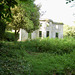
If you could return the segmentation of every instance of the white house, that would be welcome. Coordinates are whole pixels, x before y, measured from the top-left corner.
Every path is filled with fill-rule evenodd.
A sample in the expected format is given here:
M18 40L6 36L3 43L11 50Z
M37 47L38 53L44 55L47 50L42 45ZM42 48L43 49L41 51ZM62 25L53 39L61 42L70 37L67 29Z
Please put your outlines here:
M53 22L53 21L49 19L47 20L40 20L40 28L39 29L32 32L31 35L31 39L35 39L39 37L44 38L48 37L51 38L57 38L55 37L59 38L63 38L63 23ZM24 40L28 39L28 34L24 29L20 29L20 33L19 38L20 41L26 41Z

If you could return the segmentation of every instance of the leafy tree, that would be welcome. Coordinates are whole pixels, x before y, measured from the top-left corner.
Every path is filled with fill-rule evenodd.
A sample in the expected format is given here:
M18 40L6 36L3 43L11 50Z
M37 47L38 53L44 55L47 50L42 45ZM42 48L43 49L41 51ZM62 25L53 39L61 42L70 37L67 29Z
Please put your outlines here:
M23 3L19 2L17 7L16 5L15 8L11 8L12 15L13 15L12 21L13 22L9 23L8 28L14 29L15 31L15 38L16 38L18 33L20 30L20 28L24 29L29 33L39 28L39 7L37 7L32 1L29 5L28 2L23 2L25 3L21 2ZM25 5L26 6L23 5L24 3ZM30 8L29 6L30 4Z
M15 3L16 4L18 3L14 0L0 0L0 40L2 40L5 30L6 26L6 20L9 21L9 17L11 17L11 12L10 7L14 7Z
M26 26L24 26L25 28L23 28L27 30L27 32L30 32L33 31L33 30L38 29L39 26L39 10L38 9L39 7L36 6L34 3L34 0L0 0L0 27L2 31L0 31L0 35L1 35L0 38L1 38L1 36L3 36L3 35L1 35L2 32L3 32L2 28L5 30L6 27L6 21L10 21L10 19L9 18L13 16L11 15L11 9L10 9L12 7L13 8L15 4L17 4L18 3L19 6L22 8L23 8L24 11L23 13L25 14L22 14L22 15L21 14L18 14L19 17L18 18L20 17L20 19L22 19L23 22L23 19L25 20L28 21L26 22ZM21 17L25 15L25 19ZM30 26L30 24L33 24L33 26L32 27ZM5 26L2 25L5 24ZM26 13L24 13L25 11ZM35 25L35 23L37 24ZM34 28L32 29L32 27ZM31 30L30 27L31 27ZM33 17L33 16L35 16ZM34 17L36 17L34 18ZM3 22L3 24L2 23ZM28 26L26 27L26 26ZM1 28L1 27L3 27ZM15 17L16 18L16 17ZM30 27L29 26L30 26ZM5 28L4 28L5 27Z
M32 21L34 25L32 26L35 27L31 30L27 30L27 32L30 32L39 28L39 18L40 14L39 11L40 7L35 5L34 2L34 0L27 0L25 3L25 0L20 0L19 3L18 3L21 8L24 9L25 13L25 17L26 16Z
M68 36L66 37L70 36L75 37L75 26L72 26L64 25L64 36Z
M33 28L33 22L30 20L28 20L30 19L23 14L25 12L19 7L15 6L15 8L11 8L11 11L13 15L12 21L9 23L8 24L7 28L9 29L10 28L15 30L15 37L17 40L17 35L19 32L21 27L22 28L28 30L29 30Z

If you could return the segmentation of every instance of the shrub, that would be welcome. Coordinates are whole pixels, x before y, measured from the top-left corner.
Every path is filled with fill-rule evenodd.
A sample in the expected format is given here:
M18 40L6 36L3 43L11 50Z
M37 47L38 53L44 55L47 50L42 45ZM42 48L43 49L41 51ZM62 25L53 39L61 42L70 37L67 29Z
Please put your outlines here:
M15 33L10 31L6 31L4 36L4 40L7 41L15 41ZM18 40L18 39L17 38L17 40Z
M15 50L15 49L9 47L14 43L4 43L0 42L1 47L0 48L0 75L29 75L30 73L30 66L29 62L25 59L23 58L26 56L26 52L24 51L22 51L18 49ZM10 46L10 44L11 44L11 45ZM8 46L8 47L7 48L7 46Z
M9 42L12 43L6 46L7 47L10 49L21 49L22 50L23 49L29 52L45 52L53 54L57 54L61 55L65 53L69 53L73 51L75 48L75 42L74 38L69 39L71 38L69 38L65 39L67 38L61 39L56 39L58 38L54 39L44 38L46 39L40 39L28 40L24 42L15 42L13 43Z
M24 49L28 51L39 52L47 52L55 54L60 54L69 53L73 51L74 48L75 50L75 42L74 38L70 39L71 38L64 39L66 38L62 39L56 39L58 38L54 39L44 38L45 39L40 39L28 40L24 42L23 42L22 46L24 47L22 48L26 48ZM21 47L21 46L20 45L20 47Z
M53 51L51 51L49 53L45 53L46 51L47 50L43 51L42 52L44 53L40 53L38 46L39 47L41 48L39 49L44 50L43 48L46 48L44 47L43 46L46 42L47 45L49 45L48 39L44 39L42 40L38 39L36 40L30 40L32 41L27 40L26 42L0 42L0 75L53 75L55 73L57 75L69 75L70 72L71 74L75 75L75 48L73 46L74 42L73 44L72 40L74 39L71 40L71 38L69 41L68 40L64 39L59 39L61 40L60 42L58 38L57 40L55 39L50 39L50 46L51 44L52 43L53 43L52 45L50 49L54 50ZM58 55L58 54L57 52L58 52L57 50L59 48L62 48L60 49L59 52L61 50L63 52L62 50L61 49L62 49L64 50L61 45L63 45L62 42L65 41L64 44L67 41L68 41L69 42L68 43L72 42L70 45L67 46L67 47L71 45L72 45L72 46L70 46L74 48L72 53L71 51L69 54L67 54L68 52L62 55ZM57 53L56 55L52 54L52 52ZM38 43L42 42L41 41L43 42L42 45ZM30 51L27 54L26 50ZM38 50L36 51L35 50L36 48ZM55 45L54 47L53 45L54 44ZM58 45L61 44L60 46ZM57 48L53 48L56 47L57 47ZM34 51L36 52L32 52L33 51ZM54 43L57 42L55 43L57 44L55 44ZM28 46L29 44L29 48ZM42 47L40 47L41 45ZM55 51L54 49L55 49L56 49ZM37 53L38 51L39 53ZM34 49L33 48L34 46Z

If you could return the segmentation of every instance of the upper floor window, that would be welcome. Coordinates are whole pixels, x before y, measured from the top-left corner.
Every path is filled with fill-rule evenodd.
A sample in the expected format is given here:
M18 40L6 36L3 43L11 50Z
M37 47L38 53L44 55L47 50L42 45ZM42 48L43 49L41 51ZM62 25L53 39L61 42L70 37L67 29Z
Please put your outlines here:
M56 29L58 29L58 25L56 25Z

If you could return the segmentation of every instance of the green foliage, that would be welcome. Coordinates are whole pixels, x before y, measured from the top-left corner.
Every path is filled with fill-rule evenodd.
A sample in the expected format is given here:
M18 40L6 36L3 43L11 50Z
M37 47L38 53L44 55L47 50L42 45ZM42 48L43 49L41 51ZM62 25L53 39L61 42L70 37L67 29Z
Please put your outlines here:
M75 50L75 43L73 42L75 42L74 38L69 39L71 38L59 39L55 39L43 38L45 39L40 40L42 39L30 40L31 41L27 40L27 41L23 43L23 48L28 51L39 52L47 52L55 54L60 54L61 55L65 53L69 53L73 51L74 48ZM21 45L20 46L21 48Z
M4 37L5 30L6 26L6 23L2 20L0 20L0 39L1 41Z
M15 35L14 37L15 33L10 31L6 31L4 37L4 41L15 41ZM17 34L17 36L18 36L18 35ZM17 39L18 41L18 38Z
M30 74L30 67L29 62L24 59L25 56L26 58L26 52L24 51L18 50L12 49L14 48L10 49L9 45L11 44L12 46L13 44L16 45L13 43L8 43L4 44L0 43L0 47L1 45L0 50L0 75L26 75Z
M6 21L9 21L9 19L11 16L11 12L10 7L15 7L13 6L17 4L18 3L14 0L0 0L0 40L2 40L3 39L6 26Z
M58 38L54 39L45 38L43 39L29 40L28 40L24 42L20 42L17 44L14 45L16 46L10 45L11 50L14 46L14 48L19 49L23 49L27 51L28 52L39 52L44 53L45 52L53 54L57 54L62 55L65 53L69 53L73 51L75 48L75 42L74 38L70 38L60 39L56 39Z
M18 3L14 0L13 1L11 0L0 0L0 19L3 18L1 19L6 19L7 20L10 16L11 18L11 12L10 7L14 7L15 3L16 4Z
M33 0L31 2L30 0L26 1L24 1L24 2L19 0L17 1L18 5L13 8L11 8L12 17L12 21L9 23L8 24L7 29L9 29L10 28L15 30L15 39L17 38L16 35L19 33L20 29L20 28L25 29L28 33L33 31L39 28L39 14L40 16L39 11L39 7L35 5Z
M0 75L53 75L54 73L58 75L69 75L70 72L71 74L75 75L75 49L74 47L73 52L68 53L70 54L56 55L48 53L42 53L38 52L40 53L34 52L26 52L26 50L24 46L25 46L25 42L0 42ZM71 37L71 43L73 39ZM26 41L26 43L29 42L31 41ZM66 41L66 39L63 40Z
M75 26L72 26L64 25L63 32L64 37L74 37L75 39Z
M10 24L8 27L10 29L11 28L15 30L15 38L18 38L16 36L18 33L21 27L22 28L24 29L28 32L30 32L39 28L39 9L38 11L39 7L38 7L34 4L34 0L0 0L0 28L3 29L4 29L4 31L0 31L4 33L6 26L3 25L1 21L1 20L5 21L5 23L9 22L11 22ZM15 5L19 6L14 10L14 13L12 12L13 10L11 9L14 9ZM0 32L1 38L0 39L2 38L4 34L2 34L2 36ZM11 20L11 18L13 18L12 21L13 19L12 23Z
M29 0L24 2L23 2L19 0L16 2L18 2L18 6L15 6L15 8L11 8L11 13L12 11L13 18L11 23L9 23L8 28L11 28L15 30L18 30L19 33L20 28L24 29L28 32L33 32L31 31L35 30L39 28L39 14L40 16L39 11L39 7L34 4L34 1L30 1L29 3Z
M30 20L32 21L31 25L33 22L33 26L32 24L33 28L29 30L26 29L28 33L29 32L33 31L39 28L39 19L40 15L39 11L40 7L35 5L34 2L34 0L29 0L25 1L25 0L20 1L22 0L18 1L19 2L19 6L24 10L24 16L25 16ZM24 2L23 3L23 1L24 1Z

